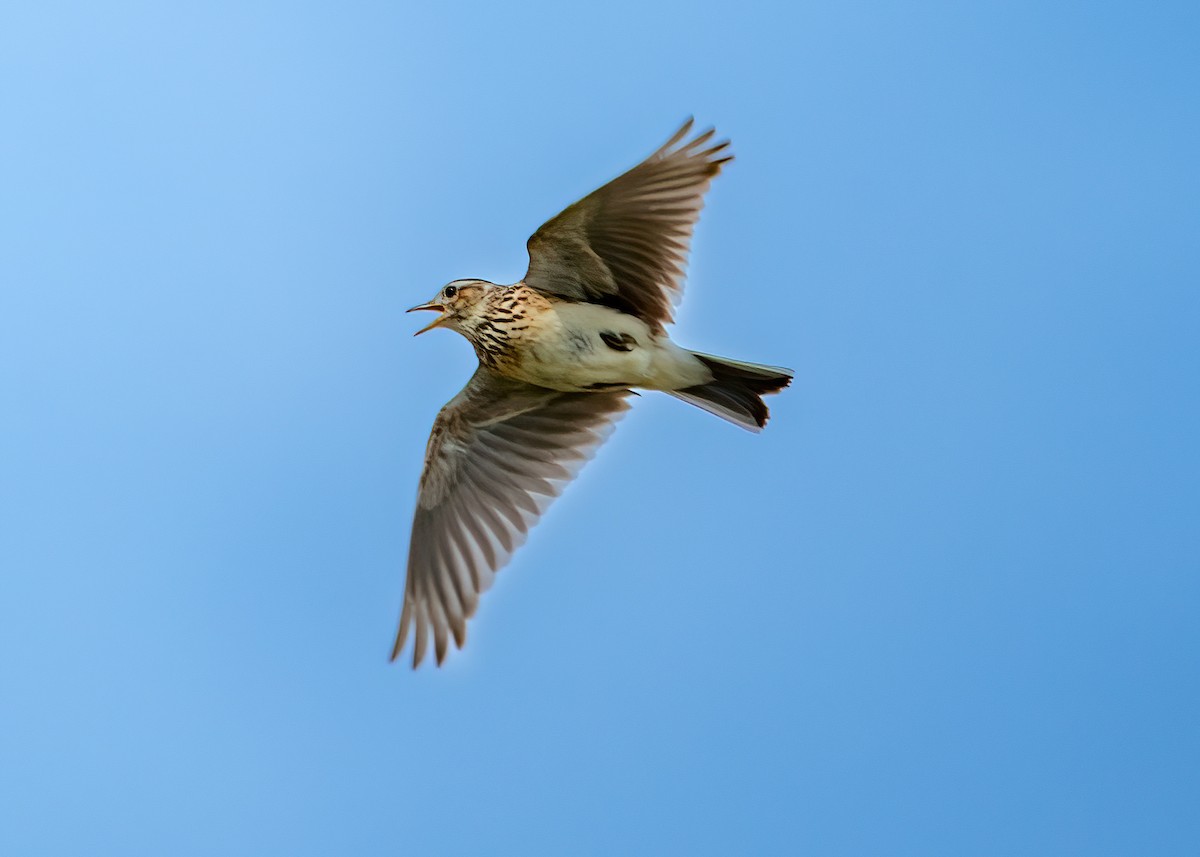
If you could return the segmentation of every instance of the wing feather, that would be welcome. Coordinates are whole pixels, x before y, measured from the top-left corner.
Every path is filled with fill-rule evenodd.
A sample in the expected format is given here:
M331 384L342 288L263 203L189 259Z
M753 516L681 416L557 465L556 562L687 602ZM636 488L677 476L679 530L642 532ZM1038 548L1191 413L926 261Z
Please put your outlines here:
M432 634L436 661L442 664L452 639L459 649L465 644L467 620L477 611L479 595L491 586L495 572L504 565L546 508L611 432L614 422L629 408L625 393L562 393L506 379L481 366L464 390L440 411L431 434L414 517L404 601L392 658L397 656L414 630L413 667L422 663Z
M538 229L528 241L530 263L524 282L534 289L571 300L601 303L641 318L656 329L672 320L672 312L681 295L691 236L710 182L732 157L727 151L728 140L709 145L716 131L712 128L687 140L693 124L690 118L667 142L643 162L572 205Z

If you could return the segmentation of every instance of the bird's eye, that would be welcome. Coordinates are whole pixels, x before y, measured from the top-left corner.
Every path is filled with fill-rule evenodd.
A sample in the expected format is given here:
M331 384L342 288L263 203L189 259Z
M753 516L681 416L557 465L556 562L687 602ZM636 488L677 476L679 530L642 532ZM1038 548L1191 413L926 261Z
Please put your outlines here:
M447 285L444 289L443 293L445 298L453 298L457 294L458 288L452 285Z

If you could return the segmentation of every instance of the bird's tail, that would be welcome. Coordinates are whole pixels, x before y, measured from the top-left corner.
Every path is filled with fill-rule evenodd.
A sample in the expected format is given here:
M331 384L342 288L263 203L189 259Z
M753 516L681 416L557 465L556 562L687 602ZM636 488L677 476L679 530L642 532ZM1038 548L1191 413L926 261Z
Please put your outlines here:
M672 395L751 431L760 431L768 421L769 411L761 396L780 391L791 383L793 372L789 369L743 362L695 352L691 353L713 373L713 380L701 385L670 391Z

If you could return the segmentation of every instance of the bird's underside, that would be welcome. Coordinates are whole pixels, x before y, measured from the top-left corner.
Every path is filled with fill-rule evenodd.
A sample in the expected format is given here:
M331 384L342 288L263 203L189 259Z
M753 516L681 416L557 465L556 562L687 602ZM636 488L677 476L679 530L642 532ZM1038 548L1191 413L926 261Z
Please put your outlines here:
M663 390L753 431L765 425L768 412L760 397L788 385L791 371L686 351L670 341L664 328L681 293L688 244L709 183L729 159L726 142L711 144L712 130L688 139L691 120L646 161L574 204L541 227L529 240L530 267L522 282L507 288L479 281L454 281L422 308L443 313L430 327L447 326L468 337L481 360L467 386L438 413L428 444L414 518L402 612L392 657L396 658L413 630L413 667L420 666L432 637L437 663L443 663L451 638L460 649L480 597L547 507L598 448L628 408L631 387Z

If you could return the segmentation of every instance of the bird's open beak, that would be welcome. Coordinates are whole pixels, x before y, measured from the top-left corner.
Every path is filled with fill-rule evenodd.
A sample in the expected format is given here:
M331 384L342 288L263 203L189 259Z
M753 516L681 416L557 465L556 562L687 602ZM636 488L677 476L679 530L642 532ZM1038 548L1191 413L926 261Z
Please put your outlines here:
M440 313L439 317L426 326L417 331L413 336L417 336L434 328L441 324L448 316L443 305L434 301L412 307L406 312L411 312L421 310L429 310L436 311Z

